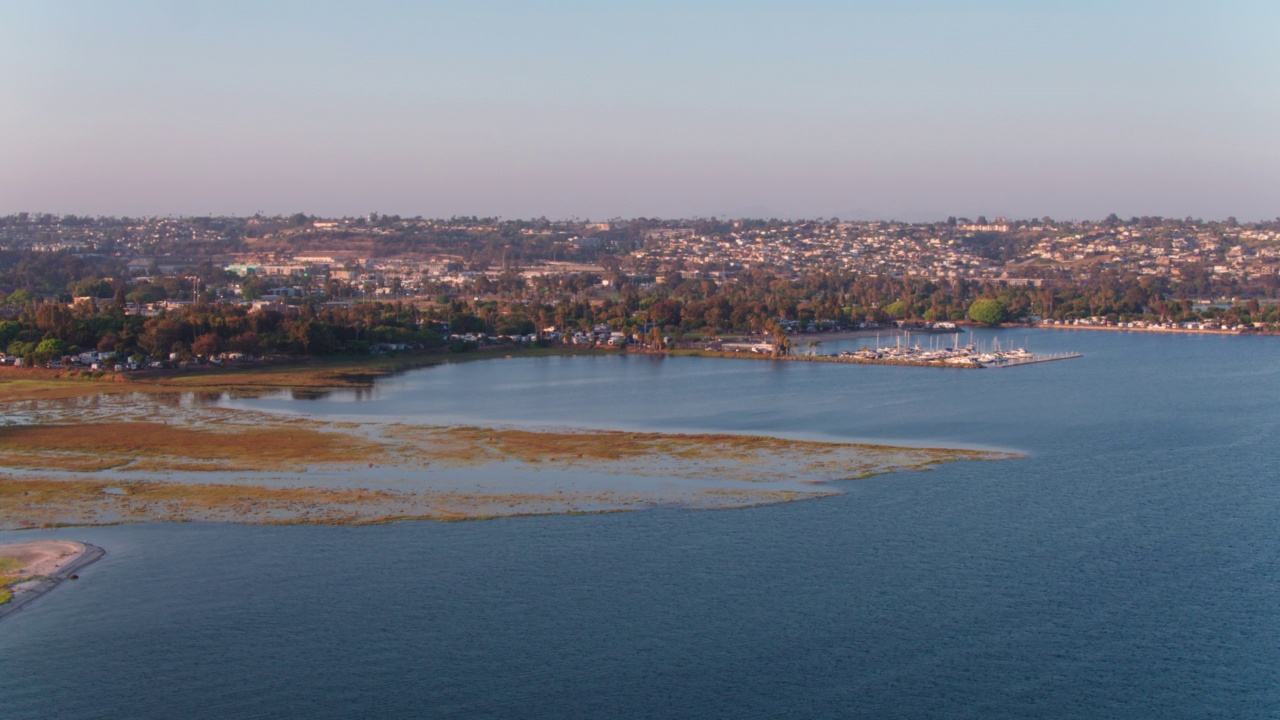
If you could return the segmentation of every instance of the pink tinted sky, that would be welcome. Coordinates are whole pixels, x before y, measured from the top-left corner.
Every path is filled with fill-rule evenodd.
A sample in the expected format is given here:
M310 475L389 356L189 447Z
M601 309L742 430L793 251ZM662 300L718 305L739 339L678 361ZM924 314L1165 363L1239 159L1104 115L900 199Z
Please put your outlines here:
M1098 218L1109 213L1259 219L1280 216L1280 95L1280 47L1270 35L1280 22L1276 3L1084 2L661 2L423 3L226 2L197 8L178 2L0 4L0 209L90 214L289 213L593 217L722 215L827 216L928 220L955 214Z

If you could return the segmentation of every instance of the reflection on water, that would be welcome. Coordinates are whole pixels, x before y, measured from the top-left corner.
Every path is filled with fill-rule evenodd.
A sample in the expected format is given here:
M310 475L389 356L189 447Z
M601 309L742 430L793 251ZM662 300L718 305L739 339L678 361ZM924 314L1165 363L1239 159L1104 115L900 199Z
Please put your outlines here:
M755 359L715 359L629 355L518 358L444 364L379 379L371 389L337 389L299 399L286 392L249 399L224 399L222 406L322 417L403 422L570 427L656 431L761 433L818 439L1021 449L1019 438L1026 434L1027 403L1058 403L1086 397L1065 398L1052 389L1055 383L1076 383L1096 372L1126 371L1127 366L1114 364L1101 338L1085 333L978 330L971 339L976 342L1028 345L1043 353L1084 350L1083 359L1023 368L975 370L779 362ZM875 337L823 342L823 352L838 352L877 342Z

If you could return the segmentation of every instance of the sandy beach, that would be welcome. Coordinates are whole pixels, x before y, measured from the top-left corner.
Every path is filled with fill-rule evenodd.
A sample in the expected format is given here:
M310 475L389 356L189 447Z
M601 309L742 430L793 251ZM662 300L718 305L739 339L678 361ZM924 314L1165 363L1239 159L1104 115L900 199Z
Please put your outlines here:
M72 541L41 540L9 545L0 545L0 557L16 559L21 566L15 574L20 577L46 576L54 574L63 563L86 551L84 544Z
M8 566L1 576L13 595L9 601L0 605L0 620L56 587L64 581L75 576L76 572L105 555L105 551L95 546L74 541L52 540L38 540L21 543L0 545L0 560L8 560L0 568Z

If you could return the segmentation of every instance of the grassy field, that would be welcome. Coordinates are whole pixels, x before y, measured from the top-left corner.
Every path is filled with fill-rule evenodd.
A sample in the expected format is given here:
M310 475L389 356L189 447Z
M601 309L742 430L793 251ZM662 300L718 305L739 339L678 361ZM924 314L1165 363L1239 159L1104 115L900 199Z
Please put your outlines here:
M23 565L16 558L4 557L0 557L0 604L3 604L12 599L12 593L8 587L21 580L17 573Z

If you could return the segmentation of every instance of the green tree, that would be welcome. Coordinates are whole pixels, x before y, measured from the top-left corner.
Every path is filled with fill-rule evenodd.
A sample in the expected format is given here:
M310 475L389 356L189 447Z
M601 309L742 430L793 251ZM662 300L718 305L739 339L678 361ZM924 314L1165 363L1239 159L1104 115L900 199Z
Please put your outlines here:
M881 308L884 313L889 316L896 319L904 319L909 315L906 304L900 300L888 304Z
M34 342L15 340L8 345L6 350L8 355L12 356L25 358L30 356L34 353L36 346Z
M67 345L63 340L55 338L50 338L42 341L35 347L33 354L38 361L42 362L57 359L63 356L67 350Z
M520 314L511 314L501 318L496 322L495 332L500 335L521 335L532 334L535 330L535 325L527 316Z
M652 349L664 349L663 337L660 328L653 326L647 334L646 341Z
M11 320L0 321L0 347L5 347L16 338L18 334L22 329L21 323Z
M262 278L254 276L250 276L241 283L241 297L246 300L251 301L256 300L260 298L270 290L267 284Z
M1007 308L1000 300L992 298L980 298L971 304L968 312L969 318L974 321L990 326L996 326L1007 319Z
M112 297L115 291L111 284L105 280L99 279L88 279L73 283L69 289L72 295L78 297L84 297L99 298L103 299Z
M6 305L15 306L15 307L25 305L31 302L35 296L29 291L25 289L18 289L8 295L4 301Z

